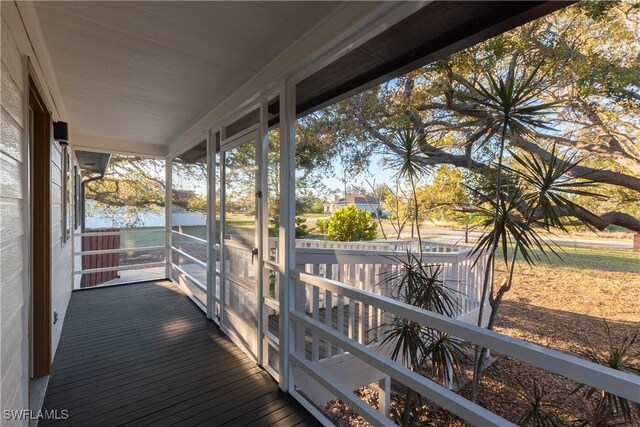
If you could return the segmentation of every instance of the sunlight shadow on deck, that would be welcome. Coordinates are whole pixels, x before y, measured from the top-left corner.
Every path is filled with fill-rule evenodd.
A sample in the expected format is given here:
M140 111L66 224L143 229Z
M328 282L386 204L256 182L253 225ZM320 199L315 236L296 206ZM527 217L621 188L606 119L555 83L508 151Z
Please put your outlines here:
M40 425L195 425L203 423L210 425L234 424L267 425L316 425L314 418L292 398L279 391L276 382L227 338L182 291L167 280L76 291L72 295L43 407L44 411L68 409L70 419L63 421L42 421Z

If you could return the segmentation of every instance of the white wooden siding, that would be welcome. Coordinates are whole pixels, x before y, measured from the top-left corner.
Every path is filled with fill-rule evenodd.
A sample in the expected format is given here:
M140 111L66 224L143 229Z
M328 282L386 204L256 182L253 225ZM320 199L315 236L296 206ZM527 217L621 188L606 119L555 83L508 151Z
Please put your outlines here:
M26 108L28 85L23 58L25 54L33 57L32 45L22 26L7 25L7 19L14 23L17 13L14 5L8 2L2 5L0 78L2 93L0 111L0 324L0 351L3 363L0 371L1 391L0 408L4 409L30 409L29 394L29 354L28 327L30 290L25 262L28 239L26 232L27 216L25 185L26 170L24 163L26 159L25 128L27 121ZM62 197L61 152L57 143L51 142L51 185L52 279L52 315L58 312L58 320L52 327L52 358L58 344L72 287L72 243L61 243L62 225L61 207ZM50 101L51 88L45 86L43 96ZM26 425L26 422L7 422L3 420L1 425ZM32 396L35 402L41 402L42 396ZM40 82L46 84L47 80L38 75ZM73 213L73 204L68 207Z
M22 161L22 139L21 128L9 114L2 110L0 114L0 139L2 142L4 152L11 157L18 161Z
M3 19L1 38L1 78L2 104L0 110L0 279L0 352L3 363L0 374L1 388L1 399L0 406L4 409L27 409L29 405L28 394L28 349L27 326L28 307L26 303L28 296L28 284L24 269L24 253L26 242L24 230L24 214L23 185L24 167L23 162L24 84L23 67L20 53Z
M22 108L23 104L22 99L22 92L8 71L7 67L2 66L2 75L1 79L2 85L2 105L5 110L19 125L23 126L23 113ZM3 65L4 61L2 61Z
M52 276L51 280L52 292L51 296L52 302L52 317L56 312L59 318L54 325L52 320L52 357L54 356L60 337L66 311L72 288L72 250L71 239L63 243L62 236L62 201L64 196L62 185L63 178L62 163L62 152L58 144L52 141L51 146L51 240L51 256ZM73 209L73 205L69 204L68 209Z

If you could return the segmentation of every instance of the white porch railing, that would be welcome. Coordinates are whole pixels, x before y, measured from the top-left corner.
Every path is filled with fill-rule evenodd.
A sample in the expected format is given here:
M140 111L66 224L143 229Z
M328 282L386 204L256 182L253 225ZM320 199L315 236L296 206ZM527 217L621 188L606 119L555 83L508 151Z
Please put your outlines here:
M129 281L119 277L121 272L130 272L134 270L142 270L162 268L166 266L166 260L164 254L166 248L164 240L165 229L120 229L107 231L93 231L74 233L74 288L81 288L81 279L85 276L89 277L110 273L104 278L97 277L99 284L108 283L117 279L119 284ZM141 236L145 236L152 243L140 245L134 244ZM141 275L137 275L130 281L140 281ZM153 244L153 240L157 240L158 244ZM87 288L94 285L86 284ZM87 246L93 249L83 249ZM160 277L150 277L155 279Z
M390 296L390 289L394 284L388 279L399 270L399 259L406 259L406 250L417 251L417 241L407 240L359 242L339 242L318 240L296 239L296 270L313 274L370 292ZM441 268L441 278L445 286L457 300L455 316L471 323L476 323L480 304L482 285L486 263L481 259L473 266L475 258L470 257L471 248L428 241L423 242L423 262L429 264L438 264ZM277 251L277 239L270 239L270 253ZM321 295L319 307L324 308L324 301Z
M361 371L371 370L379 372L373 377L382 379L387 385L391 379L406 386L459 417L476 425L487 426L514 425L508 421L431 380L408 369L388 357L383 350L376 351L375 346L371 346L371 337L376 342L377 336L364 337L363 332L368 325L362 313L381 313L385 316L398 316L447 333L473 344L478 344L532 365L636 402L640 401L640 383L637 376L615 370L556 351L509 337L454 319L416 308L392 299L305 272L291 271L292 306L290 313L292 345L289 350L290 380L289 391L313 413L318 417L328 421L316 407L320 402L310 402L309 396L318 395L318 388L322 389L334 398L340 399L365 419L375 425L394 425L384 412L389 408L383 404L381 413L370 406L353 393L353 384L350 380L355 366ZM349 301L349 310L343 310L343 322L350 324L361 322L356 335L351 328L343 328L340 322L336 325L329 321L321 321L315 313L308 313L307 306L316 306L318 297L323 293L328 301ZM345 374L327 362L327 358L339 358L345 355L359 363L344 364L351 370ZM316 355L317 343L323 342L329 350L338 347L338 351L322 359ZM358 305L359 316L350 308ZM312 351L307 350L309 339L312 343ZM307 289L310 285L312 289L309 300Z
M477 344L548 371L637 402L640 398L640 384L637 376L610 369L575 357L476 327L470 317L478 310L484 265L481 260L472 268L468 248L426 241L423 246L425 262L443 265L444 285L457 291L460 307L457 319L445 317L399 302L389 297L389 288L381 284L386 276L399 267L395 257L401 257L407 249L416 249L413 241L335 242L300 239L296 241L296 266L289 273L289 306L283 307L278 299L278 281L274 276L282 273L276 261L265 261L263 267L271 273L264 276L274 283L274 289L267 288L262 303L269 308L263 314L264 331L260 332L267 357L262 361L275 378L281 378L282 370L287 370L287 390L320 420L327 418L317 407L333 399L339 399L373 425L393 425L388 416L391 380L401 383L454 414L476 425L511 425L507 420L469 401L448 388L406 368L390 358L379 345L384 336L386 322L396 316L402 317L450 334L473 344ZM209 266L185 245L180 245L178 237L192 244L207 246L207 241L175 231L171 232L176 240L170 249L174 255L172 268L180 274L180 279L196 284L193 297L200 293L206 294L206 286L197 271L215 268L216 278L220 271L220 265ZM376 410L358 397L353 390L376 381L380 387L380 409ZM165 246L78 250L76 256L95 255L143 250L162 250ZM225 268L241 277L250 270L251 256L239 257ZM289 319L285 330L268 330L270 315L281 317L286 310ZM118 235L131 231L83 233L79 237ZM217 305L221 296L218 281L214 279L212 294ZM269 365L277 360L279 351L288 357L284 366ZM269 239L269 253L277 253L277 239ZM286 334L289 338L289 346L281 348L281 338ZM119 267L91 268L92 272L124 268ZM132 265L126 268L141 268L163 263ZM76 268L76 275L88 272Z
M208 297L207 293L208 269L208 240L186 233L173 229L171 231L170 262L170 269L171 279L180 286L203 311L207 312Z

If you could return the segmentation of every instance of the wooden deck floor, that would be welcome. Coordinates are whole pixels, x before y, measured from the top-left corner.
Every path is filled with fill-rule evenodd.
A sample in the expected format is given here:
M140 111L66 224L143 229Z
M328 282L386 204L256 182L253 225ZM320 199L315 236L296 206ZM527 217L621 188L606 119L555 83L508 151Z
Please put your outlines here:
M77 291L72 294L43 407L44 410L68 410L68 420L39 424L108 426L127 425L178 425L182 426L203 425L261 425L278 426L317 425L317 421L291 397L280 392L274 380L243 353L178 289L171 282L161 281Z

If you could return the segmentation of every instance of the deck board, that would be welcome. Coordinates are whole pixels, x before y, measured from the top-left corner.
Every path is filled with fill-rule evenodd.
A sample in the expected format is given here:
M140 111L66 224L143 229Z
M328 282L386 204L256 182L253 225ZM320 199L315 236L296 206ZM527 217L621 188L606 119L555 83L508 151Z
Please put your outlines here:
M92 289L73 292L51 374L42 410L68 409L69 420L40 421L39 425L71 426L162 425L277 425L281 426L320 425L294 398L279 391L276 382L228 339L181 291L168 280Z

